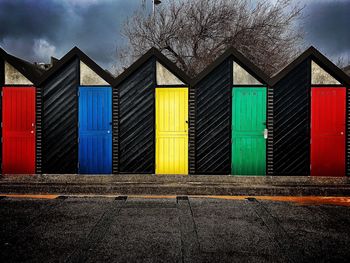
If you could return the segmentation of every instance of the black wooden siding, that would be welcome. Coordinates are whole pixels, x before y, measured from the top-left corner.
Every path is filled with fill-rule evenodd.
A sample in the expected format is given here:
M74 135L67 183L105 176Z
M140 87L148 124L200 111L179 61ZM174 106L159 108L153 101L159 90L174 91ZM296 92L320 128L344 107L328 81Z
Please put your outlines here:
M274 142L273 147L273 152L274 164L273 171L275 175L310 175L310 93L311 73L310 60L308 59L300 64L274 86L274 105L273 114L274 118L273 129Z
M79 61L77 58L58 72L43 84L42 89L43 98L42 103L42 169L43 173L66 173L68 174L77 173L78 157L77 125L78 119L78 112L77 91L79 84Z
M154 101L155 73L155 59L150 59L131 75L127 78L117 87L119 94L119 173L154 173L155 169L155 144L154 139L155 105Z
M231 170L231 99L232 77L231 69L232 65L232 59L227 59L210 73L195 86L196 92L196 120L195 125L196 151L196 174L230 174Z

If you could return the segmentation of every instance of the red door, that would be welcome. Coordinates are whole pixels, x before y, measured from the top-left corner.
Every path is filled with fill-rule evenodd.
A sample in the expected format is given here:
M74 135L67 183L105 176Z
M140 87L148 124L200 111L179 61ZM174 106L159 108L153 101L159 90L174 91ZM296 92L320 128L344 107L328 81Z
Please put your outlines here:
M4 87L3 90L2 104L3 138L2 152L3 156L3 174L35 174L35 87Z
M325 88L320 88L312 88L311 111L311 176L345 176L345 125L346 103L346 88L333 88L329 87Z

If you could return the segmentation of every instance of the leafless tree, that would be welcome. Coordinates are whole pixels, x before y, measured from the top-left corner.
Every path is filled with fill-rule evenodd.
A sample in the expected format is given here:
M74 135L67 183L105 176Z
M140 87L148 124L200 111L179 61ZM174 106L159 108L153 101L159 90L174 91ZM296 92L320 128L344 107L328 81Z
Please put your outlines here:
M156 47L192 77L198 73L206 67L229 47L232 46L236 48L251 60L268 74L274 73L284 66L293 58L301 44L302 38L301 30L296 27L296 22L301 16L302 6L293 4L290 0L279 0L275 1L261 0L252 1L248 0L168 0L158 6L154 16L148 14L140 9L125 21L122 33L127 40L125 46L119 46L117 50L118 58L121 63L120 71L127 66L152 46Z
M349 55L348 57L346 57L343 55L340 56L336 59L335 64L340 68L344 68L348 66L350 66L350 59Z

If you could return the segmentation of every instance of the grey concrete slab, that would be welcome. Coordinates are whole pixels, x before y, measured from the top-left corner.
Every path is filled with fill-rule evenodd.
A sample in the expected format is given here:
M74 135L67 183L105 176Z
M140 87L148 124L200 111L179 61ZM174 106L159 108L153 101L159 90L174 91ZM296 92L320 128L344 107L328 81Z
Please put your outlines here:
M3 262L57 262L67 257L73 251L81 239L86 238L88 234L104 212L106 207L110 201L105 199L102 200L89 198L90 199L70 199L64 200L64 204L56 207L51 213L44 216L24 232L20 238L14 243L2 248L0 254Z
M196 223L200 246L201 250L205 253L224 254L228 252L232 254L239 252L242 256L247 255L257 257L260 259L265 258L269 260L278 252L278 244L272 238L269 233L269 229L265 226L263 221L258 217L247 200L239 200L234 201L230 200L200 200L194 198L189 200L192 207L195 224Z
M0 203L0 247L2 247L7 243L11 242L16 239L17 239L21 232L26 230L35 220L41 220L40 216L49 212L52 207L60 204L62 200L41 200L15 199L3 199Z
M105 209L103 214L95 225L91 230L88 236L83 240L80 243L75 249L68 257L65 262L69 262L73 263L80 262L86 262L87 259L91 257L92 251L95 246L102 241L104 237L109 230L112 224L114 224L115 218L118 214L126 201L126 197L118 197L115 201L111 202Z
M141 198L128 198L126 202L112 198L69 198L65 200L12 200L6 199L0 200L0 228L1 238L0 262L211 262L347 262L350 255L348 247L350 240L350 207L323 205L297 205L293 203L268 201L226 200L190 197L188 201L184 199L178 201L174 198L153 199ZM9 245L3 245L10 239Z
M204 260L201 258L202 254L200 248L199 240L198 236L198 232L193 215L193 211L190 204L189 198L185 197L177 197L177 205L179 216L181 236L182 254L182 262L201 262Z
M88 262L95 262L102 259L106 262L181 262L181 235L180 237L178 214L176 208L176 204L174 199L166 199L162 200L152 199L136 199L128 199L124 206L121 210L110 229L101 243L96 245L92 252Z
M349 207L338 207L323 205L303 205L303 206L290 203L263 201L264 206L277 218L281 225L285 230L290 238L289 240L285 240L282 242L291 242L298 248L299 254L294 256L300 258L299 262L348 262L350 254L346 247L350 240L350 225L343 224L349 220L347 219L338 220L344 218L344 214L349 216Z

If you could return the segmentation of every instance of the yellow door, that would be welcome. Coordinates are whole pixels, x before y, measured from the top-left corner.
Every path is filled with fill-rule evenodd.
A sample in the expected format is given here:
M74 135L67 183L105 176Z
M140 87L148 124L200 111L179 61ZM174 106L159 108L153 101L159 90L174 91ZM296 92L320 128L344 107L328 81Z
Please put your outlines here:
M156 88L156 174L188 174L188 88Z

